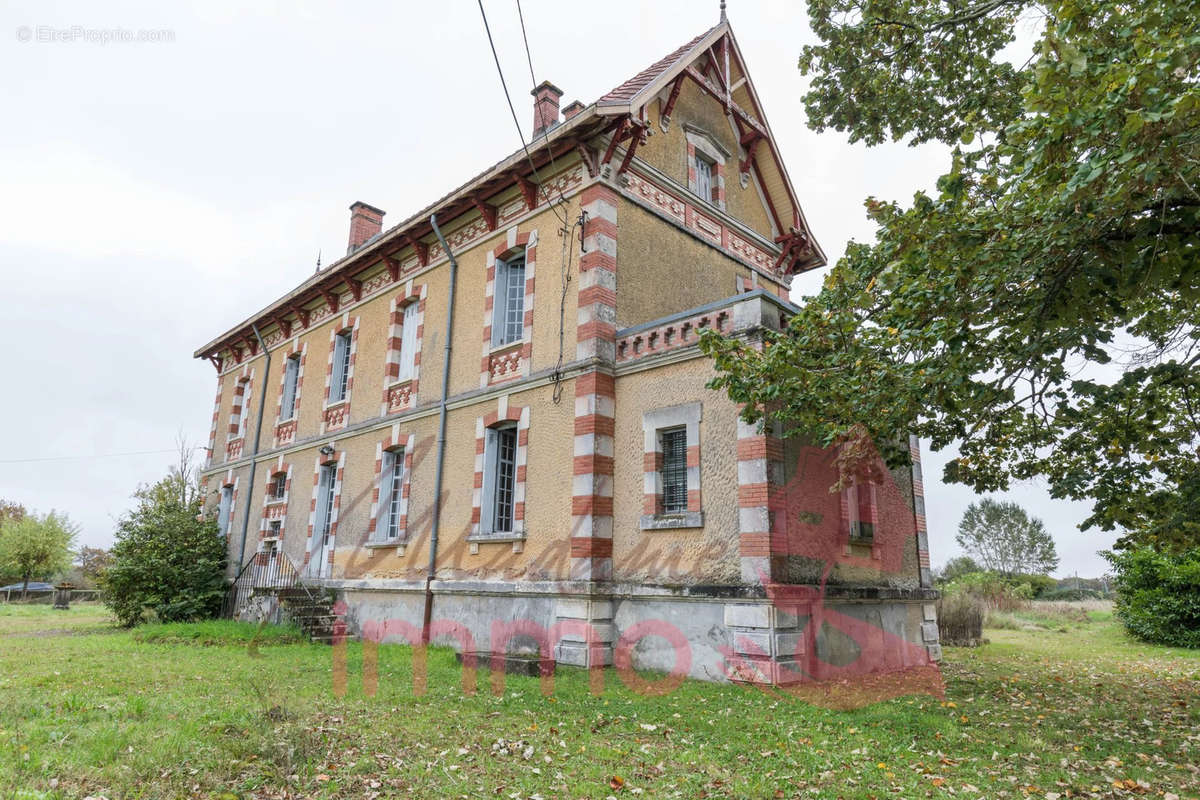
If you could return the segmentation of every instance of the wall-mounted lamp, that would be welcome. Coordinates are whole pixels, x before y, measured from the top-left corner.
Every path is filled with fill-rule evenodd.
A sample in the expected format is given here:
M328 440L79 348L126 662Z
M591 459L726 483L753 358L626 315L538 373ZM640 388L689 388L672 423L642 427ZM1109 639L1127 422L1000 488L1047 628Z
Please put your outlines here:
M329 456L335 454L335 448L328 444L320 448L320 453L325 456Z

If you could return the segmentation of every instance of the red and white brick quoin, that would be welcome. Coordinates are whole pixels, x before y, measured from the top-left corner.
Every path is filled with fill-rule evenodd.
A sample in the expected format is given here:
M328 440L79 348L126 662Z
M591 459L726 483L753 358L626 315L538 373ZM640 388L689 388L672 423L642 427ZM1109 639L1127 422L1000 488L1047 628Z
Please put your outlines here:
M615 358L616 309L617 195L609 186L597 182L582 192L581 203L586 219L584 230L584 254L581 258L577 318L577 360L593 359L593 367L579 375L575 382L575 405L571 554L571 578L579 580L605 581L612 578L614 420L615 416L615 392L612 371Z
M737 449L738 465L738 508L740 552L742 580L748 584L764 584L772 578L772 556L786 555L786 539L783 489L784 469L782 441L775 428L776 423L768 423L762 431L756 424L747 423L739 418L737 423L738 437Z

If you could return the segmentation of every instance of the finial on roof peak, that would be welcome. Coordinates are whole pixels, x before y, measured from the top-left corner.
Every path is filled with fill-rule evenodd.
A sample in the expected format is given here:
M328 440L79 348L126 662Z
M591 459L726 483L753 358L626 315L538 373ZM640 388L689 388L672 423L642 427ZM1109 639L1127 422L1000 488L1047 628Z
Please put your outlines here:
M726 8L726 0L721 0L720 5L720 21L723 22L727 21Z

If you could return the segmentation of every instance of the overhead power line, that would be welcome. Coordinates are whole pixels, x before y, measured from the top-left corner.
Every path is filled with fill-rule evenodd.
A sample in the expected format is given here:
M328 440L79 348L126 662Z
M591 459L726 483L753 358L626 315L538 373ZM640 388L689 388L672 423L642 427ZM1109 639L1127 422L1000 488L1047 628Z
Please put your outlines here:
M566 218L558 209L542 185L529 149L526 142L510 95L491 32L482 0L477 1L491 50L507 103L523 149L532 171L535 182L546 198L551 209L564 227L569 227Z
M42 457L22 459L0 459L0 464L12 464L80 460L91 460L132 456L173 453L179 453L178 447L164 450L134 451L118 453L46 457ZM206 450L208 447L196 446L189 450Z

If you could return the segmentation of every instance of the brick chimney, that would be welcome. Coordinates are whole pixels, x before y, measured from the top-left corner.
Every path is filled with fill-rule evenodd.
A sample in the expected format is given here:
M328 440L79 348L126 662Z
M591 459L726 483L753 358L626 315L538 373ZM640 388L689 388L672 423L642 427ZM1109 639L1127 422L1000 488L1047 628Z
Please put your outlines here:
M533 138L536 138L557 124L559 120L559 102L563 91L547 81L543 81L530 93L535 97Z
M586 107L581 101L575 100L563 109L563 113L565 120L570 120Z
M357 249L374 236L382 232L382 223L385 212L360 201L350 205L351 215L349 237L347 252L348 254Z

